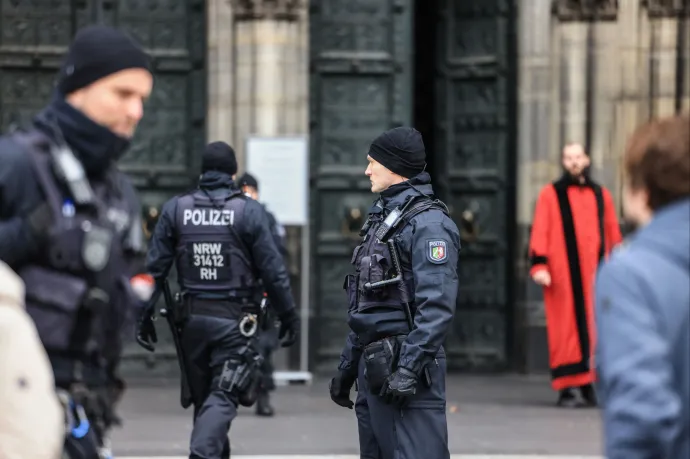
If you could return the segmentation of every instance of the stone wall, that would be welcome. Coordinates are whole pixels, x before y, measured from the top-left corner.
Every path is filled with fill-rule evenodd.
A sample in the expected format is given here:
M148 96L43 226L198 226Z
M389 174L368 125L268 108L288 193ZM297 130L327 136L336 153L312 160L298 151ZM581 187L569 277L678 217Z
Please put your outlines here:
M209 38L208 56L209 60L208 140L224 140L232 144L237 153L241 173L245 167L245 144L249 136L302 135L308 133L308 13L305 0L208 0Z
M540 290L527 280L528 265L527 254L529 231L536 199L541 188L560 174L559 160L562 144L574 141L589 145L594 178L610 189L620 213L622 179L621 158L627 137L637 125L650 118L668 115L674 112L678 26L678 0L629 0L569 1L532 0L520 3L519 32L519 115L518 220L519 226L516 274L518 278L518 302L522 323L518 324L518 345L525 346L523 365L529 370L546 369L545 321ZM690 110L690 45L685 45L685 79L684 108ZM684 39L690 42L690 22ZM587 120L591 120L588 137ZM592 95L588 104L587 93ZM597 4L593 10L587 6Z

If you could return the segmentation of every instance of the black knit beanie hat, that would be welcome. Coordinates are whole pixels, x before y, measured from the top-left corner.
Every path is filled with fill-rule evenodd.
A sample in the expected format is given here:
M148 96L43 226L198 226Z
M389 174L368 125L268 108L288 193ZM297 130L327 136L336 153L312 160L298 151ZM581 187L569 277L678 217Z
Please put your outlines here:
M102 25L94 25L80 29L75 36L64 61L58 79L57 89L61 94L66 95L85 87L102 78L126 69L140 68L152 72L150 58L139 45L122 31Z
M242 175L242 176L237 182L237 183L239 187L247 186L255 188L258 192L259 188L259 187L257 179L249 173L246 173Z
M389 130L383 133L372 142L368 154L372 158L394 173L406 178L411 178L424 171L426 165L425 160L426 156L425 149L421 134L415 129L410 127L399 127Z
M209 171L214 170L226 173L230 175L236 175L238 166L236 159L235 152L231 146L224 142L220 141L216 141L208 144L206 147L202 156L202 173Z

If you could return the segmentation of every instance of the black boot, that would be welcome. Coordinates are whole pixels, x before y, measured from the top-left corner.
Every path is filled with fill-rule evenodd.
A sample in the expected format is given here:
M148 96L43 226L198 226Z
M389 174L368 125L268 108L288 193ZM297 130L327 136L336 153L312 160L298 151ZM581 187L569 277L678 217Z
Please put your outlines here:
M589 384L580 387L580 392L584 402L585 406L592 407L597 407L598 403L595 391L591 384Z
M256 403L256 415L261 416L270 417L274 416L275 412L273 408L270 403L270 397L268 392L262 392L259 396Z
M568 388L560 391L557 403L557 406L562 407L569 408L573 408L578 406L578 401L575 395L572 390L573 389Z

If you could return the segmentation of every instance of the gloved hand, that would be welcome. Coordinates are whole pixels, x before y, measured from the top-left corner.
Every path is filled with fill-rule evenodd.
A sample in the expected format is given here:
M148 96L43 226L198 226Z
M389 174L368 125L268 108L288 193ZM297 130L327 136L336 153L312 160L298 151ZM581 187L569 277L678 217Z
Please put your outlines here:
M148 307L143 310L137 325L136 341L143 348L151 352L155 350L154 344L157 343L157 334L153 320L153 308Z
M282 347L287 347L291 346L295 343L300 332L300 320L293 308L287 312L282 314L279 318L280 322L279 338Z
M356 377L345 371L339 370L338 375L333 378L332 379L329 384L329 390L332 401L342 407L353 409L354 404L350 399L350 391L356 380Z
M400 367L390 376L389 376L381 390L379 395L383 398L386 403L399 405L401 407L406 404L411 396L415 395L418 382L418 378L416 374L404 367Z

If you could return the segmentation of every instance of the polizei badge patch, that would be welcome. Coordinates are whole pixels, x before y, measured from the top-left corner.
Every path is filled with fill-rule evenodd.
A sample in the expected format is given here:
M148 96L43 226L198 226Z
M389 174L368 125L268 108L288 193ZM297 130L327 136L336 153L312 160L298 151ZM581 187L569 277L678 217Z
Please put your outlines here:
M445 241L441 240L428 240L428 258L430 262L438 264L445 263L447 260L447 245Z

